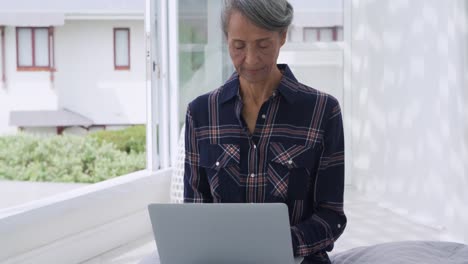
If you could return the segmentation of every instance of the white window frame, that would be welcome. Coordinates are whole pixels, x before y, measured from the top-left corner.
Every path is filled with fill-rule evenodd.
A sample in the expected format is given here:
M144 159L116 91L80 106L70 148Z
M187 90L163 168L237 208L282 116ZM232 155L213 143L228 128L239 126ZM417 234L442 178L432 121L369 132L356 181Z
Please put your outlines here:
M343 121L344 125L345 147L345 167L345 184L351 184L353 177L352 173L353 161L354 163L352 148L353 144L352 139L352 103L352 52L352 45L351 47L352 39L352 1L343 0L343 38L344 50L343 67L344 71L343 96Z
M147 79L147 169L77 189L72 191L4 210L0 210L0 249L0 262L63 263L79 263L140 238L148 236L152 232L147 211L147 204L169 202L171 173L171 161L177 152L177 143L179 132L178 109L178 48L171 49L168 55L168 47L178 47L177 31L171 32L166 28L168 24L174 25L178 20L177 3L171 0L146 0L145 29L147 45ZM162 10L158 17L162 19L155 24L155 10ZM161 35L169 38L155 38L156 31ZM154 42L163 39L168 41ZM159 126L159 134L155 133ZM157 29L151 25L158 25Z
M179 105L179 92L178 57L179 47L177 30L168 30L168 24L178 29L178 1L163 0L155 2L147 0L146 7L150 14L156 14L161 19L156 22L156 17L147 14L145 26L147 45L151 49L147 50L147 118L147 150L155 150L157 145L157 153L148 152L147 163L150 170L169 168L174 163L176 158L179 134L180 129L178 113Z

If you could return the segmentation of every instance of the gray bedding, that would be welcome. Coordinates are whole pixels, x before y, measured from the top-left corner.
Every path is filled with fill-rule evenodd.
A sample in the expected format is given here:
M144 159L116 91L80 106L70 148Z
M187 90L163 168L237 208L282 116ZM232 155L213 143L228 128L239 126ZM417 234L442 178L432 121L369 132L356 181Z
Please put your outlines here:
M354 248L331 256L332 263L335 264L468 264L468 246L463 244L448 242L411 241L405 241L403 242L396 242L380 244L372 246Z
M380 244L372 246L354 248L331 256L331 260L333 264L468 264L468 246L461 244L449 242L410 241L398 242ZM156 251L152 255L145 258L138 264L159 264L159 257Z

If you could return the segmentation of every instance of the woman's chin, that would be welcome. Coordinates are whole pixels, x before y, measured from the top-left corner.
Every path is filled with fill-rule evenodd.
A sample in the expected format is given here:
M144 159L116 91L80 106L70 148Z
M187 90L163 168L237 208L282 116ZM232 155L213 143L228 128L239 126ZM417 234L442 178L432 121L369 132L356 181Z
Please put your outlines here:
M252 83L256 83L263 82L267 81L269 77L272 77L264 70L260 70L258 71L241 71L240 74L239 74L241 78L248 82Z

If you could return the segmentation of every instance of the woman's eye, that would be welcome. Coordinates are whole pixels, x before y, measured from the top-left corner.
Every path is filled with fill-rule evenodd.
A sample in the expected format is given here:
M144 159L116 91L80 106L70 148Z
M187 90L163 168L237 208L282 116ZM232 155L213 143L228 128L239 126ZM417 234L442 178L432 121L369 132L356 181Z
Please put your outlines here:
M246 45L241 42L238 42L236 41L232 43L232 47L235 49L239 50L244 48L245 46Z
M264 49L268 48L271 46L267 43L260 43L259 46L259 48Z

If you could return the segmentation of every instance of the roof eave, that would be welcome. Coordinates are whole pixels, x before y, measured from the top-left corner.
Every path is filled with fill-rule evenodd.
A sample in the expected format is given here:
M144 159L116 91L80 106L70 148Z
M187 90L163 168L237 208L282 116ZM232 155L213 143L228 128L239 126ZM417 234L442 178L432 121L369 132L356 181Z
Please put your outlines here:
M144 20L144 13L139 11L128 12L100 12L86 11L81 12L65 13L65 19L68 20Z

